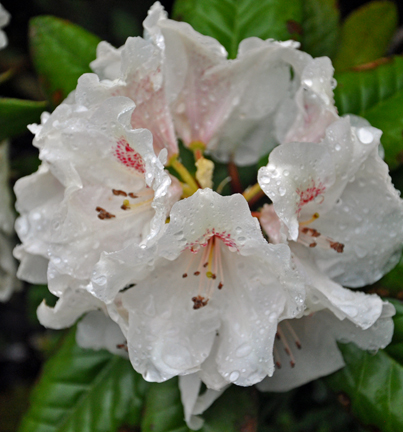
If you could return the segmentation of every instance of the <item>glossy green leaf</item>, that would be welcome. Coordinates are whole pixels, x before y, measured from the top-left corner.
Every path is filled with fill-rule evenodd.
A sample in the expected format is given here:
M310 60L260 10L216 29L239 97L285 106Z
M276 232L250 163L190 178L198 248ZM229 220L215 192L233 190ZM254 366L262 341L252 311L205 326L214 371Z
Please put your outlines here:
M335 69L341 71L359 65L373 61L384 55L393 35L397 28L398 18L397 7L393 2L387 1L373 1L357 9L348 16L341 30L341 43L336 57L334 61Z
M45 110L47 105L46 102L41 102L8 98L0 98L0 141L6 138L10 138L25 132L27 131L27 125L32 123L39 122L41 113Z
M335 391L343 393L352 413L364 424L373 426L384 432L394 432L403 430L403 411L402 407L403 395L403 304L399 302L393 302L398 312L394 318L395 330L392 342L385 350L381 350L376 354L372 354L357 348L354 344L340 345L347 366L328 378L328 382Z
M235 386L231 386L218 399L203 415L205 422L200 432L240 432L244 431L255 432L256 430L257 409L256 398L251 388L242 388ZM189 430L183 419L183 408L181 403L178 385L178 380L175 378L163 383L151 384L147 394L143 420L141 428L141 432L188 432Z
M91 72L89 64L96 57L96 47L99 42L99 38L80 27L65 20L51 16L39 16L31 20L29 33L32 58L44 91L53 106L57 105L76 87L78 78L84 73Z
M338 8L338 4L337 0L304 0L303 5L302 38L302 50L307 52L314 57L325 56L333 58L337 50L338 46L340 13Z
M341 73L335 76L338 84L335 90L335 101L341 115L351 113L365 117L373 126L383 130L381 141L385 150L385 159L391 169L396 168L403 159L403 57L395 57L387 61L378 62L370 68L365 68L361 70Z
M279 40L287 40L301 33L302 9L302 0L262 0L258 2L251 0L176 0L173 12L174 19L188 22L200 33L214 37L227 49L230 58L236 58L239 42L248 37L255 36L263 39L272 38Z
M34 389L31 398L31 407L23 419L19 432L113 432L122 424L139 425L142 407L147 383L133 369L129 361L103 350L99 351L85 350L78 347L75 342L75 331L73 328L69 333L60 349L45 365L40 381Z

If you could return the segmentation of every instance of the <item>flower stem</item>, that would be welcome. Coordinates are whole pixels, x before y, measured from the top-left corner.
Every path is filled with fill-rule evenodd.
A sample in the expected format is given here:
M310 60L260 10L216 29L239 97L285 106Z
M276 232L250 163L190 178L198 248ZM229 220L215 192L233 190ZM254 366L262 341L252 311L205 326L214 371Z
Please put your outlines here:
M204 143L200 141L194 141L189 144L189 149L193 151L193 154L196 162L198 160L203 156L204 151L206 147Z
M178 161L177 156L178 155L173 155L169 161L169 166L171 166L180 176L184 182L185 183L186 183L189 188L186 192L191 192L191 194L195 193L199 188L195 180L184 165L180 162Z
M249 202L256 196L260 196L262 193L259 183L254 184L256 185L251 186L244 191L243 195L245 199Z
M231 188L233 193L241 193L243 189L242 186L239 175L238 169L234 162L232 160L227 164L229 174L231 178Z

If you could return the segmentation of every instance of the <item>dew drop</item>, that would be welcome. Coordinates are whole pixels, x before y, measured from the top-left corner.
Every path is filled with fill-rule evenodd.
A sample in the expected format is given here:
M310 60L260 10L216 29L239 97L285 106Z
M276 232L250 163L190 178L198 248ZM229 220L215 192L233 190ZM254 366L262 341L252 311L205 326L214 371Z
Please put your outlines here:
M229 378L231 382L235 382L239 377L240 375L239 371L232 371L230 374Z
M245 343L244 343L237 348L236 352L236 356L240 358L245 357L252 352L252 348L249 344Z
M366 128L360 128L357 133L359 140L364 144L368 144L372 143L374 138L372 133Z

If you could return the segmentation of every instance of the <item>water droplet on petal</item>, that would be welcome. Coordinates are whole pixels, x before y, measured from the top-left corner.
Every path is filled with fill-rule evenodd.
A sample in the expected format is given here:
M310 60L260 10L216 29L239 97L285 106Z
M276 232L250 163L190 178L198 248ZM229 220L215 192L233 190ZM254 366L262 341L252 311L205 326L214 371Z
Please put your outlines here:
M364 144L368 144L372 143L374 138L372 133L366 128L360 128L357 133L359 140Z
M229 378L231 382L235 382L239 377L240 375L239 371L232 371L230 374Z
M236 356L240 358L247 356L252 351L252 347L249 344L245 343L244 343L237 348L236 352Z

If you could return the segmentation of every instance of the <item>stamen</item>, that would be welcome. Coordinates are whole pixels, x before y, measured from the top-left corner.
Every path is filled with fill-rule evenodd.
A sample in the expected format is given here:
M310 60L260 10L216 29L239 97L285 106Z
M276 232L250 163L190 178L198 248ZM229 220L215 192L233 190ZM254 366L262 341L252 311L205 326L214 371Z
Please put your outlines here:
M222 289L222 288L224 285L224 275L222 265L221 249L219 244L217 247L217 251L216 253L218 257L218 273L220 281L219 286L218 284L218 289Z
M304 226L312 222L319 216L316 212L311 219L310 221L300 222L299 236L297 241L302 244L308 247L312 248L318 246L325 249L333 249L338 253L342 253L344 249L344 245L342 243L336 242L332 239L323 235L315 229Z
M199 284L197 294L192 300L196 310L205 305L212 297L215 288L221 289L224 285L224 280L221 250L221 244L220 240L227 246L231 252L237 250L229 233L216 233L214 229L208 231L198 240L190 244L185 248L194 256L189 261L185 270L182 275L182 278L187 278L190 273L195 276L199 276ZM199 262L196 267L193 261L198 254Z
M128 349L127 342L122 344L118 344L117 343L116 348L121 349L122 349L128 352Z
M206 299L202 296L199 295L192 298L193 303L194 301L193 309L195 309L196 310L201 308L202 307L206 306L209 300L210 299Z
M284 321L287 328L291 334L294 339L296 345L298 349L301 349L302 347L301 343L299 339L294 330L289 322L289 321L286 320Z
M276 365L278 369L282 369L281 368L280 356L278 350L274 344L273 349L273 350L275 365Z
M312 217L312 218L307 221L299 222L299 225L307 225L311 223L317 219L319 218L319 213L314 213Z
M122 190L120 190L112 189L112 193L116 196L122 196L126 197L128 194Z
M279 334L281 342L282 342L284 349L286 353L290 358L290 364L292 368L295 366L296 362L292 352L290 348L286 338L282 330L279 325L277 329L277 333Z
M99 214L98 213L98 218L102 220L107 219L115 218L116 216L108 212L104 209L98 206L97 208L96 206L96 210Z
M337 242L335 242L329 241L330 245L330 247L336 251L338 253L342 253L344 249L344 244Z

